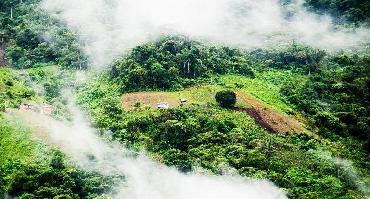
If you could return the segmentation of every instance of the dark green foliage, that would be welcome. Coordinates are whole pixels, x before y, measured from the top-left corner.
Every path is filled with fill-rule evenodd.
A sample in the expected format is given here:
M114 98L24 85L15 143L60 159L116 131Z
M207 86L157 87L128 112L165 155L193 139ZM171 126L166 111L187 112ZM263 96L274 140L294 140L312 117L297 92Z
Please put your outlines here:
M339 55L331 58L333 64L340 64L341 67L331 70L323 70L316 73L310 77L308 82L301 86L297 86L294 82L285 86L281 92L286 95L291 103L296 104L298 108L304 111L312 120L315 125L321 128L321 132L325 132L324 136L330 136L334 139L333 135L328 134L327 130L341 136L354 136L368 142L370 129L370 114L369 110L370 104L370 72L369 67L370 63L367 55L359 57L350 58L343 55ZM369 143L366 150L369 151Z
M253 76L254 74L246 57L240 50L227 47L223 47L207 46L195 41L179 36L173 37L165 37L155 43L148 43L134 48L129 55L121 58L114 63L112 68L111 77L121 86L122 90L127 91L154 89L176 89L192 85L198 80L211 77L216 74L236 73L248 76Z
M316 12L321 14L328 13L335 17L336 21L343 22L352 22L359 23L363 22L368 23L370 22L370 2L366 0L348 0L344 1L340 0L306 0L305 4L308 9Z
M13 197L38 198L53 198L57 197L68 196L71 198L91 198L105 193L112 183L112 180L94 173L87 173L69 166L65 165L63 156L57 151L53 156L49 166L38 163L33 163L9 162L0 166L0 177L4 186L1 195L6 194Z
M60 95L59 90L59 86L54 82L49 82L44 84L44 88L46 95L44 96L48 99L50 99L58 97Z
M0 32L4 32L6 36L6 55L11 66L15 68L29 68L49 64L58 64L65 68L75 68L79 69L86 68L86 59L82 54L79 47L80 47L76 40L76 36L61 23L40 11L36 4L39 0L24 0L23 2L10 0L2 0L0 6ZM10 18L10 7L13 11L13 19Z
M291 45L285 46L285 47L272 50L268 50L258 49L249 53L259 61L257 61L268 67L276 68L281 69L293 69L299 71L301 71L306 74L310 74L319 70L322 65L322 62L326 55L326 52L322 50L310 47L294 43Z
M222 107L226 108L230 108L234 107L234 106L236 102L236 96L235 92L228 90L224 90L226 91L220 91L216 93L215 98L218 104Z

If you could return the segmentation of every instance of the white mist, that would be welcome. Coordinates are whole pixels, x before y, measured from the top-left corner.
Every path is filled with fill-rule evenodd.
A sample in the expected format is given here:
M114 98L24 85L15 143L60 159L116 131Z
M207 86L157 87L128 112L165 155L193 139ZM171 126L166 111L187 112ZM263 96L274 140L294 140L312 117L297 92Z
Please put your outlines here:
M161 35L176 33L209 41L248 48L271 46L294 40L317 47L332 50L355 47L362 43L370 41L369 30L364 28L360 28L352 30L345 30L337 29L329 16L321 16L304 11L301 0L293 1L289 8L297 13L291 17L286 17L287 10L281 7L278 0L151 0L43 0L41 6L46 12L67 24L69 28L77 32L85 53L96 68L108 65L113 59L127 50L141 43L157 39Z

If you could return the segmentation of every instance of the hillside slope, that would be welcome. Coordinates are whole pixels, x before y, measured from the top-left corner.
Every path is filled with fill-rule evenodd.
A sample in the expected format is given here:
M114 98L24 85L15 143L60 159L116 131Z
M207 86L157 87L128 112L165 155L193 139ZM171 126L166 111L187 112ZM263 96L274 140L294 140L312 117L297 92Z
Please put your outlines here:
M225 184L235 191L240 187L228 183L228 175L237 175L244 179L266 179L272 182L289 198L365 199L370 197L370 49L367 33L369 24L369 1L363 0L248 1L244 4L227 4L240 1L187 1L189 10L181 1L106 1L0 0L0 34L3 34L8 67L0 66L0 199L16 198L97 199L123 198L115 194L129 190L125 183L123 187L116 185L127 180L123 174L111 176L105 171L94 172L78 164L73 154L84 155L88 163L116 168L123 165L115 158L127 149L140 158L131 165L136 176L131 185L142 196L153 197L152 192L176 198L179 186L183 192L190 192L172 176L179 176L196 190L206 187L215 195L228 192L223 189ZM51 124L68 124L81 122L69 105L75 96L93 124L87 123L80 128L59 129ZM215 93L225 90L236 92L237 101L234 107L221 108L215 99ZM160 23L156 21L175 22L173 33L177 32L176 25L187 27L185 33L198 36L168 35L154 29ZM207 177L200 182L208 186L198 186L197 181L187 181L197 175L207 174L221 184L209 182ZM226 17L224 29L218 29L225 13L229 17L229 6L237 8L232 19ZM92 128L95 144L88 145L89 137L80 132ZM251 190L269 195L265 188L257 183ZM156 168L145 170L147 165L138 165L142 154L149 156L142 163ZM50 137L55 130L64 141L65 145ZM169 102L169 109L157 109L159 102ZM117 147L105 154L101 150L111 144ZM334 52L315 47L332 45ZM35 109L20 110L26 104L31 104ZM184 12L183 16L171 17L176 11ZM42 107L48 107L49 113L41 114ZM178 99L186 99L187 103L181 106ZM201 12L192 12L194 3ZM265 45L270 39L277 42L272 45ZM171 180L167 180L165 171L171 173ZM78 148L88 149L85 155ZM95 143L109 142L106 146ZM108 66L95 63L111 63ZM124 15L131 12L135 17ZM339 52L335 47L344 47ZM207 40L210 35L214 42ZM163 32L168 32L166 24ZM330 45L320 45L324 41ZM124 3L133 5L132 9ZM167 187L173 188L167 193Z
M182 43L175 38L166 38L158 43L144 45L133 50L131 54L126 55L113 64L112 70L96 77L94 81L81 88L79 92L79 101L89 112L96 126L104 131L109 130L114 138L136 150L145 149L149 151L153 158L167 165L175 166L183 171L188 172L200 166L216 174L221 174L225 166L235 168L241 176L268 178L286 190L290 198L318 198L324 195L330 198L340 197L345 198L364 198L361 192L366 193L362 187L368 179L369 171L366 166L369 162L364 142L353 136L338 135L332 137L322 134L322 126L316 126L315 118L310 117L312 113L301 111L298 104L292 103L286 92L292 82L297 86L303 86L319 73L326 70L324 66L341 55L331 55L323 59L319 70L309 72L305 70L308 66L304 63L285 68L279 68L273 64L282 59L280 54L265 62L261 59L253 59L254 54L241 54L235 49L226 60L232 60L227 71L215 71L199 64L204 62L196 50L192 56L199 56L198 61L188 66L190 71L197 67L202 68L201 76L188 76L186 67L183 74L179 71L179 77L170 80L169 84L151 80L159 65L165 70L168 62L159 55L171 53L162 49L169 43ZM258 111L259 115L276 122L276 127L292 125L297 133L270 134L245 113L221 108L214 101L212 92L221 89L232 89L245 94L239 99L239 106L252 106ZM239 60L244 60L253 75L238 75L239 71L230 66L239 64ZM348 173L349 163L344 166L336 161L336 157L351 159L356 168ZM163 101L174 103L169 109L158 110L155 104ZM176 106L177 99L185 97L190 101L186 106ZM353 181L349 180L352 172L358 173L361 177ZM147 48L147 46L153 46L145 51L145 58L137 49ZM194 42L188 49L196 49L198 44ZM297 126L301 121L308 130ZM174 88L161 85L179 85ZM179 62L188 60L185 58L176 60ZM336 135L336 131L324 131ZM303 58L296 56L297 62ZM151 84L141 84L149 80ZM306 99L312 104L317 102ZM180 63L178 71L183 67ZM175 55L180 57L181 52ZM211 64L213 59L208 60Z

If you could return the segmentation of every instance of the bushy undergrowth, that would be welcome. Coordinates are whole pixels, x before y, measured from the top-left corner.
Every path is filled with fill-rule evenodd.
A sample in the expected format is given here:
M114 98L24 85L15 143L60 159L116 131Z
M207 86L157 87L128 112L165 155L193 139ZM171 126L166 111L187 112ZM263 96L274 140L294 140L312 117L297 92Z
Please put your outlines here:
M0 112L6 111L5 110L5 108L11 108L18 107L20 103L24 100L29 100L35 97L35 93L33 90L29 88L20 81L17 81L17 78L15 73L11 70L6 68L1 68L0 66Z
M106 76L102 75L93 82L82 88L78 100L86 107L98 128L111 131L114 138L120 141L135 150L146 148L154 159L171 166L175 166L185 172L201 167L215 174L222 174L225 168L233 167L240 175L248 177L267 178L271 180L281 187L285 188L290 198L318 198L324 195L328 198L359 198L364 197L356 187L356 183L348 178L346 168L334 163L334 159L324 159L322 154L330 153L334 157L346 157L353 158L357 161L364 161L365 153L351 149L361 147L354 141L351 146L339 142L333 142L310 135L301 134L282 136L272 135L258 127L250 117L243 113L238 113L230 110L222 109L212 104L194 105L166 110L155 110L144 107L138 107L128 111L124 111L120 102L120 88ZM279 72L274 77L270 71L268 76L261 73L261 78L268 78L270 82L281 82L278 87L282 86L289 77L278 80ZM359 168L361 176L366 176L368 171L364 164L356 164ZM246 81L241 81L243 77L236 76L241 84L248 86L248 77L244 77ZM231 82L233 76L226 76L226 81ZM274 95L282 97L277 88ZM253 82L260 77L256 75Z
M81 170L69 163L67 158L59 151L50 149L50 147L44 145L33 139L29 130L18 124L16 129L9 120L0 119L0 198L17 197L25 199L42 198L94 198L107 192L113 183L113 179L95 173L87 172Z

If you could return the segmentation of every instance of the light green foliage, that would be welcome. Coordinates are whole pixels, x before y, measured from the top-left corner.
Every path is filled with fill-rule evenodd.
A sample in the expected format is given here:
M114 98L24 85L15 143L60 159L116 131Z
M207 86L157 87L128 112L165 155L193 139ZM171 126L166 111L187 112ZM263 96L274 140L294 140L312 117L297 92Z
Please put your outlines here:
M0 161L0 166L11 160L30 161L37 161L37 152L38 146L36 142L32 140L30 133L28 129L22 128L19 122L15 122L5 121L4 119L0 119L0 154L2 154Z
M100 77L96 77L91 85L89 84L79 90L78 95L78 101L91 111L90 114L97 117L93 117L93 122L98 125L114 131L117 129L122 118L122 109L120 101L119 87L111 83L109 79L103 75Z
M8 195L12 197L27 198L50 198L66 196L73 198L92 198L104 194L113 183L113 178L104 177L94 173L90 173L82 171L72 166L60 151L52 150L32 137L30 130L23 127L19 122L2 119L0 121L0 198L4 198Z
M16 76L16 73L9 69L3 68L0 67L0 112L5 111L5 108L11 108L18 107L21 102L25 100L29 100L34 99L35 95L35 92L30 89L23 84Z
M235 75L231 75L221 76L218 81L218 84L225 86L227 88L232 88L237 89L243 92L251 95L259 100L264 102L274 108L285 113L289 113L293 111L293 107L287 102L284 96L279 93L280 89L285 83L290 82L296 82L300 84L304 81L304 77L301 77L301 75L293 73L289 71L284 71L270 70L258 73L255 78L250 78L242 76Z

